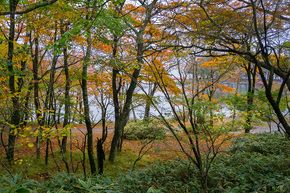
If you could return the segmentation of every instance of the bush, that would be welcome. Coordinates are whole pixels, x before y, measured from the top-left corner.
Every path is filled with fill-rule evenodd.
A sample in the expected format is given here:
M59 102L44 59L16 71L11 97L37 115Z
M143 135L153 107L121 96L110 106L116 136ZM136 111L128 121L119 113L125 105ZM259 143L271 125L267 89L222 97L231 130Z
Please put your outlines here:
M182 160L173 160L175 161L161 162L149 166L145 169L141 169L134 171L129 171L128 173L120 175L117 180L120 186L121 192L145 192L152 187L156 188L156 192L172 192L176 193L193 192L200 192L197 176L197 172L196 168L191 165L188 161Z
M124 130L124 136L123 134L124 139L132 140L143 139L164 139L164 138L166 134L165 129L161 126L159 121L156 119L151 119L153 120L145 121L141 121L133 122L133 121L127 124Z
M242 137L235 139L232 146L229 150L231 153L246 152L252 153L255 152L259 153L266 156L269 155L273 154L283 156L288 155L289 157L290 151L290 143L288 139L283 135L278 133L262 133L260 134L254 134L246 135Z
M210 174L212 178L210 182L211 186L214 187L217 192L290 192L290 141L284 136L280 134L272 134L266 133L264 134L256 134L243 136L235 139L232 146L229 150L227 154L220 155L215 163L214 163Z
M290 142L283 135L277 134L255 134L253 135L248 135L236 138L233 142L232 147L225 153L219 155L211 168L208 183L208 192L229 192L233 193L246 192L290 192ZM105 175L96 175L85 179L82 175L59 173L51 178L51 180L40 183L30 180L23 180L23 182L19 182L20 175L16 175L12 178L9 176L1 176L0 181L0 192L18 191L25 192L98 192L132 192L136 193L141 192L174 192L178 193L189 192L200 192L200 186L198 178L198 170L189 161L179 159L150 165L145 169L140 169L121 174L117 178L113 179Z

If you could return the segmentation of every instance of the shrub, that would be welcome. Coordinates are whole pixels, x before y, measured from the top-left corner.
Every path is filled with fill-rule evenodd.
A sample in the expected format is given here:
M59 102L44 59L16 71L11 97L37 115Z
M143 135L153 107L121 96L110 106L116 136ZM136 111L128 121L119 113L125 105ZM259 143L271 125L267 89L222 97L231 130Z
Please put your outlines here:
M256 134L252 135L246 135L235 139L231 148L225 154L220 154L211 167L208 183L208 192L229 192L233 193L246 192L290 192L290 142L283 135L277 134ZM96 175L85 179L82 175L59 173L51 178L51 180L40 183L30 180L19 181L21 175L9 176L1 176L0 181L0 192L34 192L111 192L174 192L178 193L189 192L200 192L200 186L198 178L198 170L189 161L180 159L166 162L161 162L150 165L145 169L140 169L120 174L117 178L113 179L105 175Z
M210 182L211 186L214 187L217 192L290 192L290 147L290 141L284 136L280 134L272 134L266 133L264 134L256 134L243 136L235 139L232 146L227 153L219 156L216 163L214 163L210 174L212 178Z
M232 146L229 150L229 151L233 153L242 152L247 152L251 153L256 152L266 156L272 154L284 156L290 154L290 143L288 139L283 135L278 133L262 133L260 134L254 134L246 135L242 137L235 139Z
M141 121L133 122L133 121L127 124L124 130L124 136L123 134L124 139L134 140L139 139L164 139L164 138L166 134L165 129L161 126L159 121L156 119L151 119L153 120L145 121Z

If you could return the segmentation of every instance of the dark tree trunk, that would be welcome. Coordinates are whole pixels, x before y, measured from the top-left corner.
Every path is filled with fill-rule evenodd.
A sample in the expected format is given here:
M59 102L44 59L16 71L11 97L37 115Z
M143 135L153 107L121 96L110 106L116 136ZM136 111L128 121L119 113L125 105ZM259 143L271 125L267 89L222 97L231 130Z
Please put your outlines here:
M82 111L82 107L83 109L82 104L81 97L78 98L78 99L80 102L79 103L80 115L79 120L79 124L83 124L83 118L82 113L83 115Z
M115 121L114 136L111 145L111 149L110 154L109 161L114 162L117 154L118 143L121 136L120 119L120 109L118 97L118 94L120 90L120 86L121 86L120 84L118 90L117 87L117 78L118 70L115 68L113 68L112 86L113 88L113 98L115 113ZM119 83L121 84L121 80Z
M41 141L42 125L42 121L40 109L39 92L39 81L38 74L39 58L38 60L39 54L39 49L38 51L39 46L38 42L38 38L36 37L34 40L35 47L33 57L33 80L34 98L34 103L36 115L36 118L39 126L38 128L40 131L39 135L37 136L36 145L36 156L39 160L40 156L40 145ZM31 42L30 48L31 46L31 51L32 49L32 41L29 42ZM31 36L30 39L31 40Z
M118 89L117 86L117 79L118 69L114 68L113 71L112 85L113 89L113 97L115 112L115 127L113 139L111 145L111 149L109 159L110 162L115 162L116 156L117 156L118 148L120 148L120 142L122 135L123 130L125 126L127 123L130 111L130 108L132 101L133 94L137 84L137 79L139 75L141 68L141 67L134 70L129 88L126 93L126 99L124 107L122 112L120 111L120 107L118 99L118 95L120 90L121 85L121 81ZM117 52L117 42L115 42L115 46L113 48L113 57L115 57ZM142 62L142 58L141 56L139 60L138 58L138 62Z
M148 99L146 99L146 103L144 115L144 121L148 121L149 119L150 113L151 101ZM152 99L154 95L157 88L157 84L156 81L153 85L153 88L150 88L150 90L148 96Z
M58 58L58 55L54 55L52 60L50 72L50 78L47 93L47 95L44 106L47 110L51 110L53 112L52 119L50 115L47 121L48 126L50 123L51 125L50 120L53 120L54 124L56 121L56 106L54 106L54 100L55 102L54 95L54 86L55 76L56 66ZM46 165L48 163L49 149L49 145L51 145L51 143L50 139L47 139L46 142L46 150L45 161ZM54 42L56 42L57 38L57 30L58 32L57 24L55 24ZM45 112L43 116L45 117Z
M262 68L259 64L258 62L254 63L256 64L259 70L259 73L261 77L263 84L265 87L265 91L266 97L271 105L278 119L282 125L288 138L290 138L290 127L288 123L283 115L279 106L280 99L279 98L275 101L274 97L273 97L272 93L273 75L273 70L274 69L270 70L269 80L267 82L267 80L264 73ZM289 78L289 72L287 78L283 80L285 84L288 80ZM283 87L286 86L282 83L280 87L280 90L283 90Z
M121 136L124 128L127 123L130 111L130 107L132 103L133 94L137 84L137 79L139 75L140 71L141 68L137 69L135 69L132 76L130 86L126 93L126 101L124 106L123 111L121 115L115 115L115 130L111 146L109 161L114 162L117 154L118 149ZM113 84L113 94L114 92L114 86ZM113 76L113 81L116 80ZM117 109L119 109L119 106L117 106ZM115 108L115 114L116 112L116 106ZM115 106L115 102L114 100L114 104Z
M103 147L102 143L103 145L102 139L98 139L97 144L97 151L98 167L98 172L99 174L103 174L104 165L105 155L103 148Z
M251 123L252 123L253 111L252 113L253 107L254 96L255 88L255 79L256 73L256 69L255 65L253 70L251 67L251 63L248 63L247 67L246 65L245 68L247 73L248 81L247 101L247 113L246 120L245 133L249 133L252 128Z
M152 15L152 11L156 4L157 0L153 0L148 6L144 4L146 11L146 15L143 22L138 31L134 27L127 23L130 28L134 30L136 37L137 56L137 60L138 66L134 70L131 76L130 84L128 89L126 92L126 97L124 107L122 112L120 115L120 107L118 103L118 90L116 86L117 84L117 80L116 76L119 69L114 68L113 71L112 85L113 87L113 96L115 111L115 129L113 139L111 145L111 149L109 159L110 162L115 162L120 140L121 139L124 128L127 123L129 116L130 111L130 107L132 103L133 94L135 89L137 85L137 79L138 79L143 62L144 44L143 35ZM113 58L116 58L118 38L114 37L113 54Z
M69 124L70 110L70 97L69 93L70 89L70 81L68 65L68 60L67 47L65 47L63 48L64 62L64 67L66 80L65 85L65 112L64 116L63 129ZM66 152L67 146L67 135L63 137L62 142L62 147L61 147L64 153ZM62 35L64 33L63 29L62 31Z
M90 165L91 169L91 173L94 174L97 172L94 158L93 145L93 135L91 122L89 114L88 94L87 91L87 74L88 64L90 59L91 51L91 36L89 33L89 37L87 39L87 49L85 57L82 71L82 86L81 84L83 95L84 113L85 121L87 129L87 133L88 137L87 143L88 147L87 148Z
M8 138L8 143L7 158L10 163L14 158L15 139L16 139L15 133L13 131L18 128L18 127L20 123L21 116L20 118L19 104L19 100L17 96L15 94L16 91L15 86L15 73L13 63L14 42L15 34L15 12L18 2L18 0L11 0L10 3L10 22L9 35L8 50L7 65L9 73L9 88L12 95L12 102L13 106L12 109L11 124L15 127L11 127L10 130Z

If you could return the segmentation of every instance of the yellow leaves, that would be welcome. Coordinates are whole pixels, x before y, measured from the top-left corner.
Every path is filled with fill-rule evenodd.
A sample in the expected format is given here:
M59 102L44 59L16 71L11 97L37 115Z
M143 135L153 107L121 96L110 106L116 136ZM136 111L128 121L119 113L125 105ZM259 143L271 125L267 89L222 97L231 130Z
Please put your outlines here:
M40 132L41 131L37 130L33 133L35 135L33 136L38 136L38 135Z
M35 145L33 143L29 143L27 146L31 148Z
M9 133L14 133L12 134L16 135L18 134L18 130L16 128L10 131L12 132Z
M13 163L20 165L22 165L24 160L23 159L19 159L17 160Z

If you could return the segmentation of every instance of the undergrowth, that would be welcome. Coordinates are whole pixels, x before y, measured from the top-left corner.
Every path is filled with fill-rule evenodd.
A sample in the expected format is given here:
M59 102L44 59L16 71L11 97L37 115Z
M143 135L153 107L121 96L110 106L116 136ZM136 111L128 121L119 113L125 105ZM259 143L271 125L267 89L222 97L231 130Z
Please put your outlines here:
M143 139L164 139L166 135L165 129L163 128L158 119L154 119L146 121L141 120L129 122L126 126L124 130L124 134L123 135L124 139L132 140Z
M213 165L210 171L209 186L209 192L285 192L290 192L290 142L283 135L277 134L253 134L236 138L227 152L220 154ZM199 180L196 178L198 170L186 160L177 159L173 160L155 163L147 166L146 169L130 169L124 173L119 173L117 177L113 178L107 175L100 176L96 175L85 178L79 174L68 174L63 172L52 176L49 181L39 182L27 179L20 182L19 174L13 176L3 175L0 182L0 192L92 192L172 192L176 193L193 192L200 192Z

